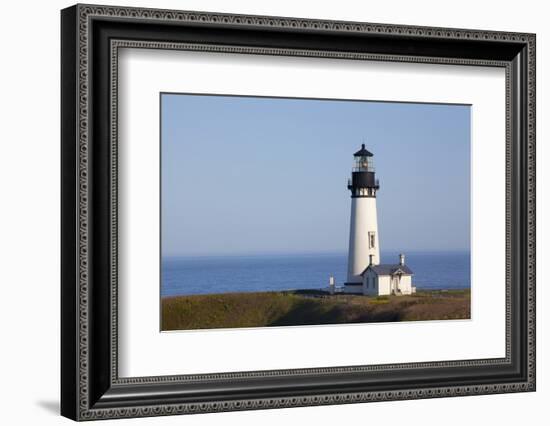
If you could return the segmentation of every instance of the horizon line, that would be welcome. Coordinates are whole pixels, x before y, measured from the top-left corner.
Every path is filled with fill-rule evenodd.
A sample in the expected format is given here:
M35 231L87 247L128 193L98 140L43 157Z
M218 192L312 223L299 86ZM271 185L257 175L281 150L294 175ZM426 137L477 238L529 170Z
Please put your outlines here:
M229 252L225 253L221 252L217 253L196 253L176 254L172 253L168 254L161 254L161 258L176 258L187 257L191 258L202 257L242 257L265 256L305 255L335 255L348 254L348 250L328 250L326 251L269 251L247 252ZM437 253L460 252L470 252L472 248L449 248L443 249L427 248L425 249L389 249L381 250L381 254L388 253L402 253L406 255L407 252L418 253Z

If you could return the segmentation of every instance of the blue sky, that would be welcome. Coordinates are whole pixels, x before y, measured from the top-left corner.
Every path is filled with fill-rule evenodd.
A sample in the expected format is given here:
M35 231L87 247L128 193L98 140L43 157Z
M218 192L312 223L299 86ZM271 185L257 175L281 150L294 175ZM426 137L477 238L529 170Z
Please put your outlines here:
M346 252L349 239L350 195L345 185L351 171L353 156L363 142L372 153L380 186L377 198L380 244L381 250L470 250L470 106L454 105L296 99L161 94L161 147L162 163L161 180L162 252L164 256L213 255L267 253Z

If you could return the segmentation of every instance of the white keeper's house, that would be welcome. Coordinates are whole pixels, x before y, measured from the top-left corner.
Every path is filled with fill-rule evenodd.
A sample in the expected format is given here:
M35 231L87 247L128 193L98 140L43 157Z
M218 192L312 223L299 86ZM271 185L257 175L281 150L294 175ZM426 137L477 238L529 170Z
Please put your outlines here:
M366 295L409 295L417 291L412 285L412 278L413 272L404 262L404 255L401 253L399 263L395 264L381 264L377 265L371 264L361 274L363 278L362 283L362 293Z
M343 289L345 293L371 295L406 295L414 293L416 289L412 284L412 271L405 263L405 256L401 253L397 264L380 264L380 256L376 200L376 194L379 188L379 183L375 176L375 171L373 161L373 154L367 150L363 144L360 150L354 154L354 164L351 177L348 181L348 188L351 192L352 201L351 206L350 233L347 280Z

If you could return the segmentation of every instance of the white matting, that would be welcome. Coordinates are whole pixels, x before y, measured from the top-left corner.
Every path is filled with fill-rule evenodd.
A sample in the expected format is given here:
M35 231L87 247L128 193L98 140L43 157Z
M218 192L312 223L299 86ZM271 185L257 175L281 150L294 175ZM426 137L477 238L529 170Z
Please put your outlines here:
M416 64L407 64L190 52L123 49L120 56L119 83L120 202L119 347L120 377L354 365L405 362L503 357L505 352L505 85L504 70L495 68ZM472 320L441 321L196 331L160 333L159 326L159 92L182 92L398 101L462 103L472 104Z

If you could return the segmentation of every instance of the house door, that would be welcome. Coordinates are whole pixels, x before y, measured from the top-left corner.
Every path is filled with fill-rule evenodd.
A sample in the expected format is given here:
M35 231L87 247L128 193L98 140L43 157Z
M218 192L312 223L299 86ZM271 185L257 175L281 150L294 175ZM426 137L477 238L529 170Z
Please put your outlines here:
M393 293L397 294L400 293L399 282L399 278L398 276L394 276L391 278L392 286L391 284L392 292Z

